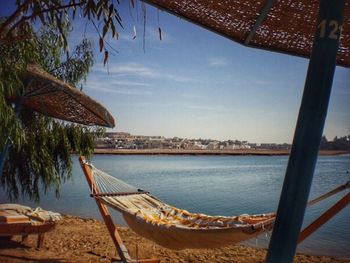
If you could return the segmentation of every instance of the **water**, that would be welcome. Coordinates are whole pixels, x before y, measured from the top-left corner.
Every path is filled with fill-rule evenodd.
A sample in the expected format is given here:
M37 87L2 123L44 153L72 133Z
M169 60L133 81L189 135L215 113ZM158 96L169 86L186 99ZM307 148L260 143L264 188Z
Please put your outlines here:
M244 213L255 214L276 211L288 157L280 156L269 157L265 156L128 156L96 155L92 160L95 166L106 172L140 188L147 190L165 202L189 211L215 215L236 215ZM350 207L347 207L306 240L298 247L298 251L310 254L325 255L350 258ZM89 197L89 190L77 158L74 156L74 180L65 183L62 188L60 200L56 200L51 194L42 198L41 207L66 214L72 214L87 217L101 218L93 199ZM320 157L318 161L311 191L310 198L320 195L344 183L350 179L350 156L336 156L334 157ZM304 225L310 223L345 193L342 193L307 210ZM256 240L247 241L247 245L266 247L268 237L263 236ZM117 212L113 214L119 224L124 224ZM24 200L19 201L23 203L33 206L39 205ZM6 202L5 197L0 195L0 202Z

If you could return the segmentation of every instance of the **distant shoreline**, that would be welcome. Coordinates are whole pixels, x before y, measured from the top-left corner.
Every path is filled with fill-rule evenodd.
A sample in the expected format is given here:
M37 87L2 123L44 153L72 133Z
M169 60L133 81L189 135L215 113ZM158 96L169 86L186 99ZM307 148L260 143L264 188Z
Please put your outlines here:
M161 149L95 149L94 154L102 154L125 155L227 155L240 156L244 155L261 156L285 156L290 154L290 150L262 150L248 149L226 150L195 150ZM350 154L350 151L328 150L323 150L319 152L319 155L324 156L345 155Z

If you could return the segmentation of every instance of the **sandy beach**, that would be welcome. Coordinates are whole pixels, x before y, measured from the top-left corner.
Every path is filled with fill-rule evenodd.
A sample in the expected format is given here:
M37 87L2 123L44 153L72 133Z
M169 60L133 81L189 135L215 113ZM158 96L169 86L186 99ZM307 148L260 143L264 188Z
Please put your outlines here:
M60 221L54 230L46 234L43 247L38 251L35 247L37 236L30 236L26 244L19 244L20 236L13 237L11 241L0 240L0 262L109 262L114 259L117 259L115 249L104 224L100 221L93 219L85 219L73 216L64 216L64 219ZM264 262L264 258L266 254L266 250L262 249L257 249L239 245L218 249L192 250L174 251L160 247L152 242L138 236L129 229L125 227L120 227L120 232L131 255L136 259L136 252L139 258L157 258L164 262L218 262L256 263ZM350 259L339 259L328 257L314 256L299 254L296 257L295 262L306 263L316 262L327 263L349 263Z

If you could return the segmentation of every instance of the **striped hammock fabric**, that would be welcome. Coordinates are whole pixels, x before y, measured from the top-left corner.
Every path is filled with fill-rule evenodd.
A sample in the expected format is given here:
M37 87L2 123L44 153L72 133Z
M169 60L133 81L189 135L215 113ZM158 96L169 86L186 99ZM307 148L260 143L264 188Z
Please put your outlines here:
M247 240L272 229L275 218L275 213L255 215L249 215L245 214L231 217L219 216L210 216L202 214L192 213L174 207L163 202L149 193L128 184L90 165L93 174L94 182L91 195L96 198L108 206L121 212L125 220L131 229L139 235L151 240L164 247L177 250L189 248L215 248L230 245Z

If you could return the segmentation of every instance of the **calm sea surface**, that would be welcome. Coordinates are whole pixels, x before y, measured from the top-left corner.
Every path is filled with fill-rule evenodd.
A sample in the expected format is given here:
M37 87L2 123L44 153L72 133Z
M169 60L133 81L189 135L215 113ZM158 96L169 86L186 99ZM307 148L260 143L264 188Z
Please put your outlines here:
M127 182L150 192L167 203L192 212L198 212L213 215L236 215L245 213L256 214L276 211L288 158L277 156L272 157L248 156L140 156L96 155L92 160L96 167ZM40 204L34 204L25 200L18 201L32 206L39 206L49 210L86 217L101 218L93 199L89 197L89 190L77 158L74 157L73 180L65 183L62 188L60 200L55 199L52 193L47 196L43 196ZM299 246L298 250L309 254L328 255L350 258L350 206L342 211ZM332 189L337 186L350 180L350 156L338 156L334 157L319 157L311 191L310 198L313 198ZM307 210L304 225L310 222L344 194L344 192ZM266 247L269 235L263 235L258 240L247 241L248 245ZM124 224L117 213L113 213L118 224ZM0 194L0 202L6 202L5 194Z

